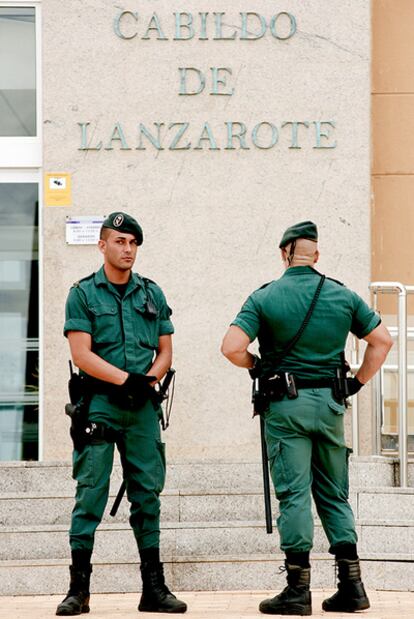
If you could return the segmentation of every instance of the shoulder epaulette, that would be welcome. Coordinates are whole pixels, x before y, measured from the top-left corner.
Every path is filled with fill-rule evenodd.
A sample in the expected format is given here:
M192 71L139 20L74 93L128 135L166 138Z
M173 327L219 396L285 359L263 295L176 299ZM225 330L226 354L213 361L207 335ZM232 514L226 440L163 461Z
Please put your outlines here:
M330 280L340 285L341 286L345 286L345 284L344 283L340 281L330 277L326 277L326 279Z
M261 290L265 288L273 282L271 281L269 282L268 282L264 284L256 290Z
M344 286L346 285L342 282L333 278L326 276L325 275L326 279L333 281L339 285ZM313 267L313 271L318 274L318 275L322 277L323 274L318 271L314 268Z
M145 283L149 283L152 284L157 285L155 281L151 279L146 277L140 276L144 281Z
M93 277L94 277L95 273L94 272L89 275L77 281L72 284L72 287L76 287L75 288L79 287L80 283L90 279Z

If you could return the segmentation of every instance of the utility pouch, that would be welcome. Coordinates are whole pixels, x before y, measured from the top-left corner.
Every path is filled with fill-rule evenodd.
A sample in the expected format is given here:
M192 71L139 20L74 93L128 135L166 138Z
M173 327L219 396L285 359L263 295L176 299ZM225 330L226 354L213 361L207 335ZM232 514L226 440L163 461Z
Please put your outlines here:
M90 399L90 395L86 385L86 378L73 371L73 367L71 361L69 361L70 377L68 384L70 403L65 405L65 413L71 419L70 434L75 449L81 453L88 441L88 435L87 431L88 423L88 416Z
M270 401L278 401L282 400L285 395L287 395L287 390L286 386L285 375L276 373L271 377L266 380L265 385L265 390L267 393Z
M295 378L293 374L286 372L284 374L286 393L288 399L296 399L298 396L298 394L295 382Z
M343 403L347 407L349 407L349 403L347 399L350 395L349 390L347 374L349 370L349 365L345 359L345 354L343 351L341 354L341 366L336 369L336 375L333 380L332 387L332 394L334 399L339 403Z
M68 386L69 396L71 404L75 405L81 400L84 395L85 391L85 384L84 377L73 371L72 365L70 362L70 378L68 382Z
M283 373L277 373L270 377L266 378L257 378L253 381L252 394L252 400L254 411L254 415L261 414L268 409L270 402L282 400L286 396L290 399L294 399L298 397L294 376L287 372Z
M264 414L263 413L269 408L270 399L267 393L264 389L265 379L255 378L252 382L252 392L253 416Z

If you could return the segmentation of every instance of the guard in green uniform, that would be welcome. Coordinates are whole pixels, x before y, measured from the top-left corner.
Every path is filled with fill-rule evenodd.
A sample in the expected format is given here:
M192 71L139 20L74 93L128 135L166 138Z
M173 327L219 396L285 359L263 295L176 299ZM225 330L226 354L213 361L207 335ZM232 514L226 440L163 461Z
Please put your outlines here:
M355 293L336 281L321 275L314 267L319 257L316 225L306 220L287 229L279 246L286 271L281 278L264 285L249 296L223 340L222 353L235 365L249 369L252 378L261 378L267 398L264 412L268 456L276 495L279 501L280 514L277 521L281 548L286 555L287 587L278 595L261 603L260 611L268 614L293 615L310 615L312 611L311 601L309 556L313 541L312 496L338 566L339 580L338 591L323 603L324 611L351 612L368 608L369 604L361 579L354 518L348 499L348 459L350 451L344 441L344 395L354 395L375 373L384 361L392 342L378 315ZM343 351L349 331L368 343L361 367L354 378L345 378ZM260 358L247 350L250 343L257 338L259 343ZM346 393L338 390L338 385L346 384Z
M56 615L74 615L89 611L89 587L95 530L101 521L108 498L115 444L119 450L130 508L130 522L139 549L143 587L139 611L184 613L187 605L175 597L165 584L159 548L160 528L160 495L165 481L165 450L160 438L159 418L161 411L155 387L171 366L173 325L170 319L171 312L161 289L152 281L132 272L137 250L143 241L142 229L135 219L125 213L115 212L103 222L99 246L105 262L100 270L74 284L67 299L64 332L68 338L74 363L80 370L85 386L79 404L86 408L87 426L83 442L74 436L73 477L78 481L70 531L70 544L72 553L71 580L67 596L57 608Z

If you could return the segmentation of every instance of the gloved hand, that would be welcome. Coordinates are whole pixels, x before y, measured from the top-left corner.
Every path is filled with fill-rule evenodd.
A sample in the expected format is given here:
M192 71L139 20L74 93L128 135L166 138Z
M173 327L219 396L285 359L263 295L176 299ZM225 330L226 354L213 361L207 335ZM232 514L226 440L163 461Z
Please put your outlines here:
M155 395L155 391L150 383L157 381L156 376L149 376L138 373L130 373L125 382L121 385L115 387L115 396L120 406L129 410L140 408L150 399Z
M254 364L252 368L248 369L248 371L252 380L255 380L256 378L260 378L262 374L262 363L261 358L257 355L253 355L254 357Z
M364 385L364 384L360 382L356 376L349 378L347 380L348 391L350 396L354 395L360 391L360 390Z

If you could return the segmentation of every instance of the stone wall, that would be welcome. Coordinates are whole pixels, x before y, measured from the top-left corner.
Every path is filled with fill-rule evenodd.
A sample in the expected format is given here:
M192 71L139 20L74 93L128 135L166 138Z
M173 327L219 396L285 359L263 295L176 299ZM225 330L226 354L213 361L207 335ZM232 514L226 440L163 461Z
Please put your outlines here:
M251 420L249 382L245 373L230 366L219 353L220 339L245 298L253 289L282 274L277 245L284 228L298 220L313 219L320 228L321 270L345 282L367 298L370 269L370 1L326 0L269 2L263 0L233 1L227 12L220 1L179 3L175 0L145 0L122 3L93 0L43 0L44 141L44 168L47 173L63 172L72 174L72 206L44 208L44 348L45 370L44 459L67 459L70 449L63 410L66 394L68 346L62 336L64 302L70 284L100 267L100 255L94 246L66 246L65 219L68 215L104 215L115 210L129 211L141 222L146 236L135 268L161 284L174 311L177 382L172 424L167 436L171 461L236 461L257 458L258 424ZM197 95L179 94L201 89L203 73L206 88Z

